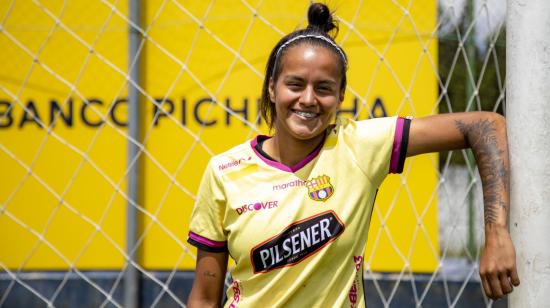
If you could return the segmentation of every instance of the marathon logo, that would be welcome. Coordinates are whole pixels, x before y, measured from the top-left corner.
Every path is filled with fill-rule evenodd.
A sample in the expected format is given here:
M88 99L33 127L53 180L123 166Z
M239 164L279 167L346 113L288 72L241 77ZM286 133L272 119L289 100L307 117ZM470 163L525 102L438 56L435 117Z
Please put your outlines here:
M297 264L308 257L314 254L328 244L336 239L344 230L344 225L333 211L327 211L317 215L294 223L289 226L279 234L254 247L251 252L251 259L255 273L264 273L276 269Z

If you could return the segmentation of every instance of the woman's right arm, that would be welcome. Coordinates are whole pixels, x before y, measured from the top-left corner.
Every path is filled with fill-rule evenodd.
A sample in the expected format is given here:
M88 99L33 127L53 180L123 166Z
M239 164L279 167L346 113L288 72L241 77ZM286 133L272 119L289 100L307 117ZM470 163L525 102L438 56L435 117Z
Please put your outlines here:
M225 276L227 268L228 254L227 252L209 252L199 249L198 249L196 265L195 277L192 289L188 301L188 307L220 307L224 285Z

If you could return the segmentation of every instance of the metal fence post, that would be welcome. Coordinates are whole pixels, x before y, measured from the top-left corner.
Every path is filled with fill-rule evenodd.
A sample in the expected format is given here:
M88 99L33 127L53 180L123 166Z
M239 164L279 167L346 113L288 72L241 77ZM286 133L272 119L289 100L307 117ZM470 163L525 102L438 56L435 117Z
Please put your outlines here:
M518 268L521 284L510 296L509 307L549 307L550 299L550 163L549 155L550 151L550 0L508 0L507 17L507 54L506 58L507 68L507 112L508 134L510 147L511 189L510 229L517 253Z
M139 304L139 274L132 262L137 262L135 246L138 229L138 213L137 209L130 201L140 204L139 191L139 186L140 166L139 161L135 161L139 153L139 147L129 139L128 146L128 196L129 200L127 206L126 248L129 260L128 259L124 275L124 308L137 308ZM140 117L141 113L140 106L140 95L136 85L140 85L140 71L139 48L141 37L139 31L132 25L141 26L141 13L140 0L129 0L129 19L133 24L129 25L128 63L129 67L128 102L129 136L136 141L140 142Z

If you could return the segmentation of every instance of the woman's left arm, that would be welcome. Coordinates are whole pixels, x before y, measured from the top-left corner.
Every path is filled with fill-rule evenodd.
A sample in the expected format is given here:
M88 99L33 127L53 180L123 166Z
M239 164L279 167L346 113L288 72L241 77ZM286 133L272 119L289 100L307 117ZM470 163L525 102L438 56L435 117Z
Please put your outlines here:
M424 153L446 151L467 148L471 148L477 163L483 186L485 234L485 247L480 260L480 275L484 290L489 298L498 299L511 292L514 286L520 285L516 267L515 250L508 231L509 193L509 161L505 118L498 114L489 112L469 112L437 115L412 120L409 133L407 156L411 156Z

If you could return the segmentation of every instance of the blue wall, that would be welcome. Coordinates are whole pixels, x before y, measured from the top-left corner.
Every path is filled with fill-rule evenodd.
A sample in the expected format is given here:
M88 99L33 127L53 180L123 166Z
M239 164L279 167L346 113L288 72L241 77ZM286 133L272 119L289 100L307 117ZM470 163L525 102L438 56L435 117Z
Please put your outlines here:
M104 303L106 296L76 274L61 272L24 272L17 275L19 280L35 290L47 299L51 299L59 285L65 280L63 287L56 297L53 302L56 307L98 307ZM464 290L455 307L485 307L484 301L479 281L471 280L464 287L464 281L458 280L445 282L440 279L435 279L431 285L421 307L448 307L445 292L446 287L452 302L463 285ZM6 273L0 273L0 299L5 296L9 287L9 292L3 302L2 307L45 307L46 303L31 292L20 283L13 283L13 279ZM429 282L431 275L421 275L415 274L413 283L409 280L401 280L389 307L415 307L413 286L417 295L421 296ZM195 272L176 272L171 277L171 272L151 272L155 277L164 283L170 279L168 285L170 290L178 297L181 302L186 303ZM160 286L147 277L142 277L141 284L141 307L150 307L162 291ZM110 292L114 285L119 272L83 272L87 277L102 289ZM373 280L367 279L365 283L365 291L368 308L384 307ZM387 275L382 274L375 280L385 298L389 297L396 285L395 275ZM175 300L166 294L162 294L156 307L179 307ZM113 298L122 306L122 281L119 281L112 294ZM492 307L499 308L507 308L507 299L494 302ZM111 304L105 307L115 307Z

